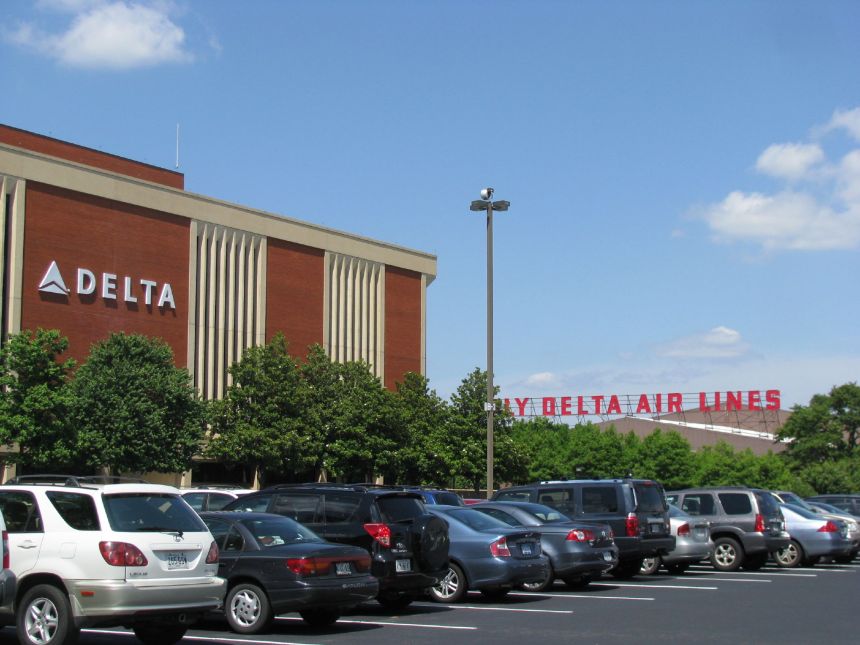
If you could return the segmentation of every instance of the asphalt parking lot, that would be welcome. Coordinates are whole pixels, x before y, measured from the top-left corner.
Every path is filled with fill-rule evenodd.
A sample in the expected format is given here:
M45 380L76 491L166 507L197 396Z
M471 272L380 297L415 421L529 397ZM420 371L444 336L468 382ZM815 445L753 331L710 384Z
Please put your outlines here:
M543 643L662 643L672 642L721 643L858 643L857 601L860 588L860 562L847 565L825 565L787 570L769 565L759 572L720 573L706 566L694 567L681 576L659 575L621 582L607 577L584 591L568 591L559 581L551 592L536 593L514 592L504 602L486 602L480 594L470 593L466 602L452 606L420 601L395 616L373 603L363 605L341 619L333 628L322 630L308 628L294 613L278 617L272 632L254 637L237 636L219 622L211 622L189 632L182 642L189 644L251 643L257 645L348 645L371 642L375 645L411 643L441 643L448 645L484 643L504 644ZM87 630L81 635L80 645L137 644L135 637L124 630ZM0 645L17 643L13 628L0 630Z

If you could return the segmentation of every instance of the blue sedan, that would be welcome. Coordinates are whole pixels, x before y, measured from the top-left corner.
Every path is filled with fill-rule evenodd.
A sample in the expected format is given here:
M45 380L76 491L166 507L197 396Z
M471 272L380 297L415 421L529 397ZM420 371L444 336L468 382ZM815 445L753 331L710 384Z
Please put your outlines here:
M439 505L429 505L427 511L447 521L450 540L448 573L438 585L430 588L430 597L437 602L451 603L463 600L468 590L478 590L489 599L501 599L515 586L545 580L549 573L549 560L542 552L540 533L527 527L516 528L471 508Z

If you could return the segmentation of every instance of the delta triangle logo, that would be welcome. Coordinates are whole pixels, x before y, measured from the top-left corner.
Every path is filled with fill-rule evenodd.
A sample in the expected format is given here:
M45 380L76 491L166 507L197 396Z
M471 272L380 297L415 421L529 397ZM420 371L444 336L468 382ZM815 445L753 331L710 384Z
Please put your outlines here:
M40 283L38 289L43 292L64 295L68 295L69 291L64 281L57 264L56 261L52 261Z

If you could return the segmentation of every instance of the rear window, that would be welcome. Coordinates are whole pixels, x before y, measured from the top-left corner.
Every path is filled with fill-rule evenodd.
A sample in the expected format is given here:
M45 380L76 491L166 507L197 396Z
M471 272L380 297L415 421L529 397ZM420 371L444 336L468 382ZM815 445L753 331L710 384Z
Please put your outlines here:
M414 497L398 496L392 496L388 497L381 497L376 500L376 504L384 520L392 522L411 521L425 514L425 508L420 499Z
M91 496L73 493L49 491L46 494L51 503L66 523L75 530L90 531L100 530L100 525L94 500Z
M743 515L752 513L752 507L749 495L745 493L720 493L718 496L724 510L727 515Z
M760 513L767 516L775 516L779 515L779 501L771 493L763 491L754 493L754 494L758 503ZM806 503L802 502L796 506L804 507ZM810 512L809 509L804 509Z
M663 492L662 487L653 482L634 482L634 487L637 499L637 509L639 512L652 513L663 513L666 509L666 504Z
M258 512L265 512L268 508L273 496L272 494L262 494L258 495L250 495L241 497L229 503L223 510Z
M569 522L570 518L566 516L557 510L550 507L539 504L529 504L520 508L545 523Z
M247 528L261 547L266 548L288 544L297 544L309 542L322 542L323 540L311 530L287 518L277 518L255 519L242 520L242 524Z
M581 490L582 492L582 509L583 513L617 513L619 509L618 496L616 486L583 486Z
M436 492L434 496L437 504L456 506L464 506L464 503L461 497L455 493L449 492Z
M456 520L475 530L492 529L510 529L511 525L477 510L465 508L459 509L455 509L443 511L446 516Z
M354 517L360 505L361 498L355 494L336 492L327 492L324 496L324 515L326 524L341 523L355 521Z
M104 495L105 508L111 528L119 532L207 532L208 530L202 520L179 496L167 494L132 493Z
M493 496L494 501L529 501L531 495L529 490L501 490Z

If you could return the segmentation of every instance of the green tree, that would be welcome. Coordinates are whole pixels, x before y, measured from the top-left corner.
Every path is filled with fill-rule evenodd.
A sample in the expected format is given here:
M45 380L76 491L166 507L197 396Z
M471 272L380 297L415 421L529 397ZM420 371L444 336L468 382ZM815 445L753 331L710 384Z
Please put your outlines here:
M78 431L79 448L86 464L93 467L107 467L116 472L178 472L190 467L192 456L200 451L204 430L202 405L193 388L188 371L174 366L172 350L164 341L134 334L116 333L93 345L87 362L80 367L72 384L75 397L72 415Z
M228 463L252 467L254 481L262 484L270 473L313 474L313 436L305 432L302 414L304 407L304 385L299 367L295 359L289 355L287 343L283 335L279 333L266 345L253 347L246 350L241 360L230 367L232 382L222 400L212 402L210 409L211 438L206 449L206 455Z
M694 474L694 458L689 442L676 431L672 430L665 432L658 428L642 440L639 450L639 464L632 469L635 476L653 479L662 483L667 490L677 489L689 486L692 482Z
M512 425L511 436L519 452L525 456L528 468L527 481L533 481L557 479L570 476L573 470L569 461L571 428L565 424L555 423L545 417L536 417L529 420L516 419Z
M857 446L860 439L860 387L854 382L831 388L829 395L817 394L813 396L808 406L794 406L792 413L777 435L779 440L789 440L786 446L785 456L799 468L812 464L837 460L860 453Z
M614 428L605 431L592 423L578 424L571 429L570 446L567 460L571 467L566 477L592 477L599 478L618 477L627 474L624 470L623 441Z
M8 461L34 468L48 468L55 470L72 466L75 459L75 442L74 425L69 423L69 411L72 406L72 394L67 379L76 362L70 359L60 362L60 356L68 348L68 341L56 330L37 329L35 333L27 330L10 337L0 353L1 372L0 377L0 444L18 444L19 451L5 457Z

